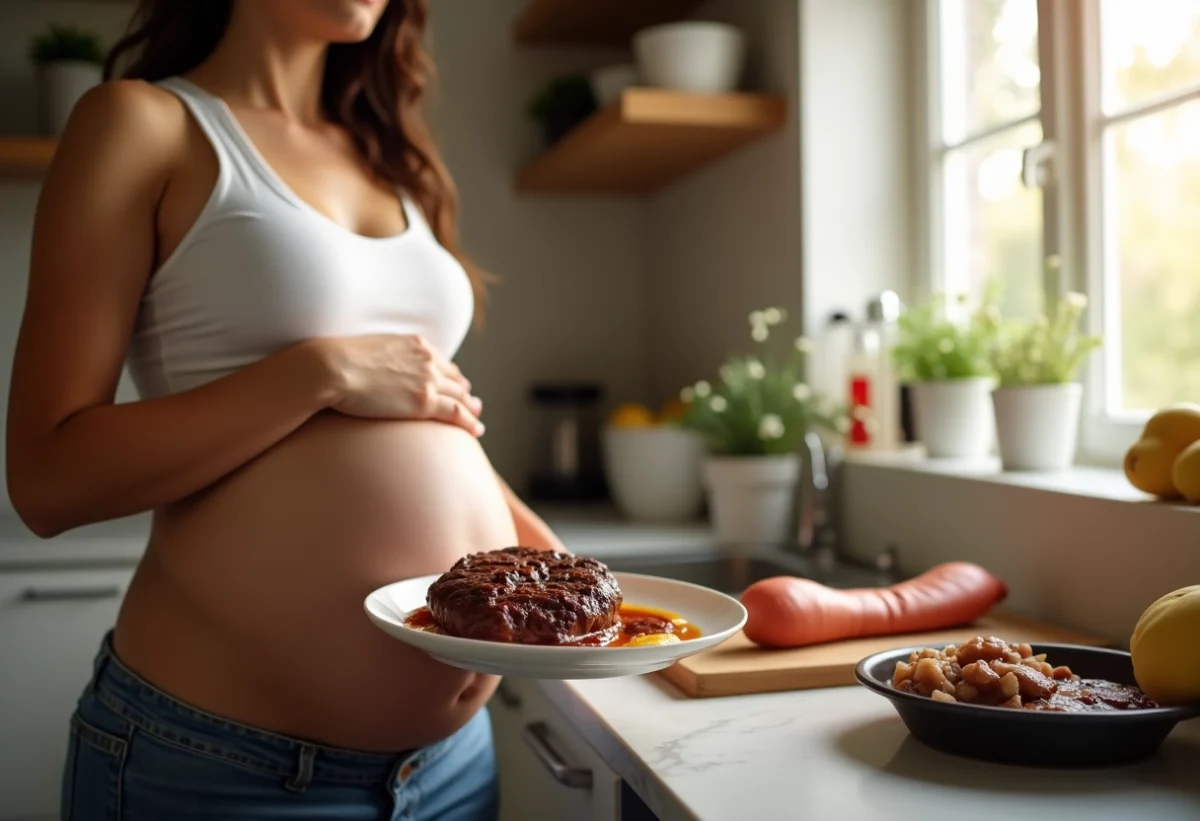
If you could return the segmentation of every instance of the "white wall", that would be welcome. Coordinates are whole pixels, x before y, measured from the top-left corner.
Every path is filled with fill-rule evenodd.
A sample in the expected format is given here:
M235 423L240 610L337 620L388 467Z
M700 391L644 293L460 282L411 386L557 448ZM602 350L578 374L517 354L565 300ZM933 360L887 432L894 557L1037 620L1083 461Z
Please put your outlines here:
M612 400L643 395L648 367L644 359L646 270L642 240L642 203L619 200L518 200L511 185L516 168L538 151L538 131L522 114L527 99L552 75L613 60L613 54L517 49L512 45L511 24L525 0L434 0L432 40L441 80L432 109L435 128L464 200L463 235L465 246L475 259L505 280L494 292L487 328L466 343L459 360L485 402L486 448L500 472L517 485L523 480L532 456L535 412L525 397L529 382L540 379L591 379L604 383ZM25 59L28 38L52 19L95 27L111 43L123 28L129 7L91 2L49 2L45 0L5 0L0 6L0 132L27 133L34 129L36 100L32 72ZM38 186L0 181L0 424L2 428L11 360L28 272L28 247ZM0 475L0 508L9 504Z
M906 290L914 253L910 163L910 19L916 7L905 0L711 0L694 16L731 22L747 31L752 49L748 86L784 95L789 105L788 124L781 132L672 187L657 198L651 209L647 249L652 281L650 342L651 378L656 401L674 393L681 385L711 373L722 358L749 345L746 314L754 308L781 304L799 316L791 330L815 333L831 311L842 308L861 318L867 298L886 288Z

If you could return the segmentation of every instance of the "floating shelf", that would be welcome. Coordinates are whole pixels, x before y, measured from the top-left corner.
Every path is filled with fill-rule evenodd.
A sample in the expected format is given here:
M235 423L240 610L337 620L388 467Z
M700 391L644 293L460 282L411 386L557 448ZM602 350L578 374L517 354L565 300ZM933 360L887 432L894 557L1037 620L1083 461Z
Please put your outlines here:
M532 0L516 23L515 38L518 43L526 45L576 45L628 47L631 35L644 27L686 18L703 0Z
M25 178L41 176L49 166L57 146L57 141L51 137L0 136L0 177L9 178Z
M782 97L745 93L706 95L640 88L626 90L619 101L578 126L518 174L517 190L526 193L560 193L646 195L782 127L786 120L786 102Z

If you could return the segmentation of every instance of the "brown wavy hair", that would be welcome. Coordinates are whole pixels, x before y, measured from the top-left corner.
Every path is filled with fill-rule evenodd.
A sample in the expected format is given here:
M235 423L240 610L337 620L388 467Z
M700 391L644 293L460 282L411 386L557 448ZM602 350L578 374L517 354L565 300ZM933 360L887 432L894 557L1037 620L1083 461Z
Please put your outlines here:
M465 267L476 298L477 318L481 317L490 276L467 259L460 248L458 234L458 194L452 179L432 139L421 110L421 102L433 78L435 67L421 44L428 19L428 0L390 0L372 34L363 42L330 44L321 97L325 116L346 130L370 166L382 179L406 191L420 207L437 239ZM222 39L232 16L233 0L140 0L127 33L111 49L104 68L105 80L119 77L152 82L191 71L209 57Z

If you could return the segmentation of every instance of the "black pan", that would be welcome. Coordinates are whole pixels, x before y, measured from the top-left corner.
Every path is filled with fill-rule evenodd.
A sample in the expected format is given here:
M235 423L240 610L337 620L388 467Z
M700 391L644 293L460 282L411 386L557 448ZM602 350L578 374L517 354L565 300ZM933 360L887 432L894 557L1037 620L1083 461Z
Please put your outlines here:
M907 661L911 652L922 647L909 647L877 653L862 660L856 667L856 679L863 685L890 700L912 735L929 746L950 754L1002 763L1043 767L1095 767L1122 764L1143 759L1155 754L1177 722L1200 715L1200 703L1182 706L1098 713L1059 713L944 702L893 689L890 683L897 661ZM1084 679L1103 679L1124 684L1136 684L1130 654L1121 651L1073 645L1032 644L1034 653L1047 653L1047 661L1056 666L1065 665Z

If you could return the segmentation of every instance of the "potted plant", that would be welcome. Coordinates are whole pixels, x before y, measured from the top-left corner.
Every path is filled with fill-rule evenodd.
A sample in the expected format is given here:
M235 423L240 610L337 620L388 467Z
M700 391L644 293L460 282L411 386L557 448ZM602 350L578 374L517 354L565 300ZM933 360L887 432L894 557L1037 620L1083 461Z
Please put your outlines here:
M979 458L987 455L994 438L994 423L990 394L995 384L991 355L999 321L995 288L989 288L980 304L973 307L968 297L962 296L951 305L941 293L934 296L925 304L907 311L899 317L897 342L893 354L902 381L909 384L915 433L930 458Z
M781 544L788 541L804 436L809 429L844 432L849 426L844 410L813 391L804 379L810 346L804 337L788 342L787 354L769 349L773 328L786 320L784 309L772 308L750 313L751 335L758 348L757 355L733 356L720 368L715 382L700 381L680 392L686 407L679 424L700 434L706 445L702 474L713 526L719 541L726 544Z
M30 56L37 68L39 128L44 134L57 135L62 132L76 103L88 90L102 82L102 66L105 54L98 35L70 26L52 24L48 29L33 39Z
M999 384L992 395L1000 457L1004 470L1053 470L1067 468L1074 462L1082 388L1076 378L1079 369L1090 352L1101 345L1100 337L1082 334L1077 326L1088 302L1082 293L1069 293L1054 300L1049 316L1043 314L1033 321L1008 320L1001 328L993 354L993 361ZM1060 264L1057 256L1047 259L1047 267L1056 270Z
M543 138L547 147L555 143L594 113L598 107L592 84L588 77L581 75L569 75L553 79L531 100L526 113L541 124L543 131Z

